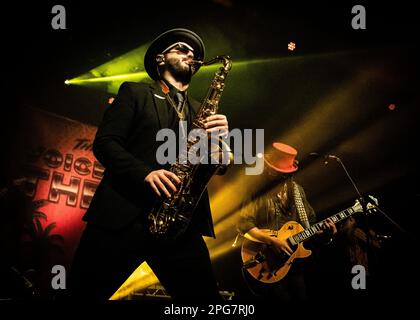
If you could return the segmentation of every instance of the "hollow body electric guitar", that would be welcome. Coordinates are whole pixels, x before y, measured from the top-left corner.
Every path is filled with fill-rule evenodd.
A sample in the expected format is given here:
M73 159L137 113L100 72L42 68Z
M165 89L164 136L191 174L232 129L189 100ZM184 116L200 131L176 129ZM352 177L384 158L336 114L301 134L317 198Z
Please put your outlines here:
M289 271L295 259L300 258L305 258L311 255L311 251L304 248L302 243L322 230L323 225L327 219L325 219L306 229L303 228L298 222L290 221L286 223L278 230L261 230L271 236L281 239L286 239L294 253L290 256L276 248L260 241L256 239L247 233L241 247L241 252L243 268L247 270L251 276L263 283L273 283L279 281L285 277ZM363 212L363 208L359 200L356 200L355 204L351 207L337 213L330 217L334 223L336 223L349 217L358 212ZM372 211L377 205L377 201L373 196L368 196L375 204L368 202L366 206L367 211Z

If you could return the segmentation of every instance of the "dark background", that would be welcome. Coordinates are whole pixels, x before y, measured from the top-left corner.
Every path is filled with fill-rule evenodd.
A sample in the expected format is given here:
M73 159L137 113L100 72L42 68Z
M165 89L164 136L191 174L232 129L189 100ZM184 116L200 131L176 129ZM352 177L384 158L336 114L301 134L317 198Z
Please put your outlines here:
M80 75L137 47L150 41L164 30L182 26L192 28L204 36L204 40L216 40L207 45L208 58L216 53L212 47L217 45L217 36L230 42L230 55L237 60L287 56L286 44L292 39L299 44L296 55L303 55L363 49L404 50L408 44L414 45L416 40L415 31L416 22L415 11L411 6L404 2L397 5L372 3L365 4L367 12L367 30L355 30L351 29L351 8L356 4L351 2L341 3L323 2L293 5L285 2L270 3L266 1L206 1L185 1L178 3L163 1L146 3L125 1L106 4L94 1L84 2L71 1L58 3L45 1L39 4L8 4L2 9L6 18L2 20L4 65L7 72L2 80L6 86L14 87L12 79L26 88L19 90L18 98L21 103L36 105L87 123L97 124L101 117L97 110L98 102L103 105L101 98L82 88L64 86L64 81ZM53 30L51 26L52 15L51 10L54 4L64 5L67 13L67 30ZM408 57L401 56L409 69L415 62Z
M417 21L416 10L405 1L392 4L359 2L295 4L280 2L274 4L264 1L247 2L233 1L190 1L174 2L152 1L146 9L144 2L60 2L67 10L67 30L55 30L51 29L51 7L57 3L48 1L37 4L12 4L2 7L2 54L3 58L1 127L2 151L1 167L5 168L12 159L7 156L15 135L14 124L22 108L35 107L86 123L98 125L110 93L79 86L65 86L64 82L150 41L163 31L176 27L190 28L202 36L211 58L221 47L237 61L294 56L305 58L283 73L280 67L262 66L258 69L249 69L250 74L232 71L231 94L227 90L224 103L233 107L224 111L229 118L231 128L266 128L266 143L284 133L309 112L313 103L369 65L383 64L384 74L379 83L372 82L352 101L358 118L347 130L331 136L315 150L308 149L301 140L292 141L300 150L301 169L315 164L316 174L311 171L300 176L309 198L321 216L327 216L352 204L355 193L339 165L334 162L325 167L320 160L308 158L310 152L329 153L352 135L361 132L378 119L389 117L388 105L393 102L397 106L394 125L382 127L383 136L374 147L344 149L340 155L364 193L374 193L380 200L380 207L412 235L401 232L380 214L371 219L373 226L393 238L384 248L374 298L401 300L410 298L409 290L417 288L418 280L414 254L418 221L419 175L416 152L418 148L417 138L419 113L418 76ZM223 287L245 297L249 294L240 276L238 251L215 263L216 271ZM367 12L367 30L353 30L351 26L351 8L357 4L364 4ZM297 52L290 53L286 47L291 38L298 44ZM344 121L342 112L331 117L331 123ZM12 179L7 171L2 170L1 179ZM331 282L324 273L325 283Z

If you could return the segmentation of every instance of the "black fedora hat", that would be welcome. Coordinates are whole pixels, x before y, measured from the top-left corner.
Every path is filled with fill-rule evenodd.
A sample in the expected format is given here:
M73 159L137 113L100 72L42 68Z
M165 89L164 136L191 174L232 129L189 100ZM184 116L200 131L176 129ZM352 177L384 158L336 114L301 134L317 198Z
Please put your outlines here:
M181 28L175 28L167 31L158 36L151 44L145 54L144 59L144 65L145 69L148 74L153 80L159 80L159 75L157 71L156 60L156 56L163 53L174 45L179 42L185 44L189 47L193 49L194 57L195 60L204 60L205 53L205 49L204 44L201 38L195 33L187 29ZM197 67L194 73L198 71L199 67Z

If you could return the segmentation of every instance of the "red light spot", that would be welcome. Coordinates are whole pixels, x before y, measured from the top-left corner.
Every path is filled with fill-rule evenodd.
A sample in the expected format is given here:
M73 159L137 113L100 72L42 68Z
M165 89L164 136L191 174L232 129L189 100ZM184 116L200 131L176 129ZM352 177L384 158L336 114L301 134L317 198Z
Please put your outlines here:
M396 105L394 104L389 104L388 108L391 112L392 111L396 109Z
M293 42L289 42L288 46L288 50L291 51L295 50L296 46L297 45Z

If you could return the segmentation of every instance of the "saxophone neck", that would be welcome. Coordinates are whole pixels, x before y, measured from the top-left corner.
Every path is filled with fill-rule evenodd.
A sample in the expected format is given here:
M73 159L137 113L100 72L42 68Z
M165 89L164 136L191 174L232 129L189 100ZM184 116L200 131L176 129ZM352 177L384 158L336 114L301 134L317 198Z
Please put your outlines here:
M226 72L230 70L232 66L231 58L229 56L225 55L219 55L212 59L207 61L191 60L190 64L191 63L194 66L204 66L211 65L218 62L222 62L223 64L223 68Z

